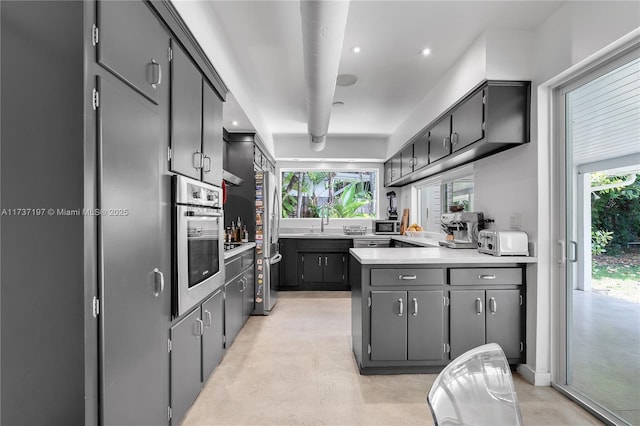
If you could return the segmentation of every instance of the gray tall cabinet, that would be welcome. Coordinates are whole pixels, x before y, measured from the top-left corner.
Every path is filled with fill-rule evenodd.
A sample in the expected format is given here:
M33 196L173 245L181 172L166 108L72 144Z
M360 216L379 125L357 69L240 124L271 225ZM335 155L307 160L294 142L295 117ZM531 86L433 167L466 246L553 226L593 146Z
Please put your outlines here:
M198 140L203 164L197 178L206 177L208 155L212 166L222 159L205 152L211 141L221 135L221 113L225 87L168 1L83 1L4 1L0 3L1 101L2 138L0 148L1 207L16 213L2 216L0 223L1 252L0 335L0 424L100 424L170 424L170 367L169 360L171 264L170 161L170 45L180 45L200 70L198 100L204 115L220 122L220 127L198 125ZM30 166L32 173L24 173L25 158Z

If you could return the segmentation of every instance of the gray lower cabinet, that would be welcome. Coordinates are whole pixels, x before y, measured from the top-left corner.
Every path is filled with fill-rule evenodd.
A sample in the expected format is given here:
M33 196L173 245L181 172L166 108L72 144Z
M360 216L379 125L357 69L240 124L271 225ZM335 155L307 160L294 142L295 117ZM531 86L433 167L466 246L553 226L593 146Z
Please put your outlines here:
M225 261L225 270L227 277L227 281L225 285L225 310L224 314L225 322L225 347L229 348L255 308L255 266L254 261L255 249L250 250Z
M206 382L209 377L222 359L224 350L224 294L222 290L218 290L201 305L201 313L204 326L202 341L202 383Z
M419 290L415 291L371 291L371 360L388 361L419 360L431 361L444 359L444 292L439 290Z
M228 348L233 343L243 324L243 292L242 294L243 281L242 276L236 276L225 284L225 346Z
M299 256L299 262L301 273L300 279L302 283L315 284L346 284L347 274L347 270L346 253L310 252L302 252Z
M171 396L172 424L179 424L201 390L201 353L202 349L201 342L203 326L200 309L196 309L171 328Z

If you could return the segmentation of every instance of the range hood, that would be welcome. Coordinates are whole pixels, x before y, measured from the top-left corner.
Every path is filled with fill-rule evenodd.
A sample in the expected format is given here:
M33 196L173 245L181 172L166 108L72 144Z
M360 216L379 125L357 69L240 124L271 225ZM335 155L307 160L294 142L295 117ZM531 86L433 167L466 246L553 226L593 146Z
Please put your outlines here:
M243 179L223 169L223 179L226 183L231 185L238 186L242 184L243 183Z

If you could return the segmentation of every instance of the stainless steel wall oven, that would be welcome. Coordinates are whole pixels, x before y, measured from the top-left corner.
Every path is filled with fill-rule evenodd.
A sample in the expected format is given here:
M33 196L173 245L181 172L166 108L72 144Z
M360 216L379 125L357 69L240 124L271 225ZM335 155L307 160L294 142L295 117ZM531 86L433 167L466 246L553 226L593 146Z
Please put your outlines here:
M208 295L224 284L223 236L224 230L221 189L205 183L181 176L173 176L173 231L174 283L172 294L172 311L174 316L182 315L198 304Z

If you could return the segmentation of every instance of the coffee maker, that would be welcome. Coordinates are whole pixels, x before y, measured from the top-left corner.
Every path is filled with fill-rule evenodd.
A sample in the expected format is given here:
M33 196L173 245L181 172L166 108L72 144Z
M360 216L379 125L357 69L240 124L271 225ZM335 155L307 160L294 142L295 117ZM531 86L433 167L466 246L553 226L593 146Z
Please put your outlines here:
M441 228L447 235L446 241L440 241L439 244L449 248L477 248L478 238L479 231L484 228L484 218L483 213L477 212L458 212L454 213L446 213L441 215Z
M386 194L388 199L389 199L389 206L387 210L388 210L387 217L388 220L397 220L398 218L396 199L396 195L395 191L391 191Z

